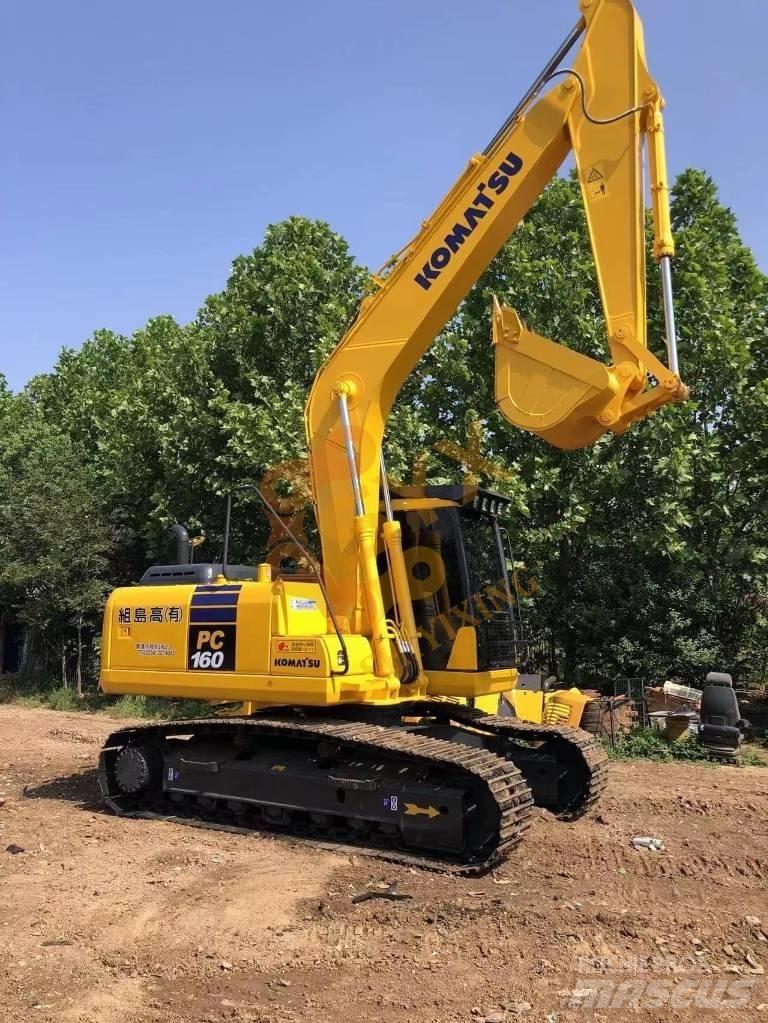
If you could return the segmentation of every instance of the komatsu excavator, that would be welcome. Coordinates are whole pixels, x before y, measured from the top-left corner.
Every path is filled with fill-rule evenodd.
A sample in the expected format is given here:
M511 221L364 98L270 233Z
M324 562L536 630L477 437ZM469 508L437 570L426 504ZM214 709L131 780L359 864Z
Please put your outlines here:
M508 421L561 448L582 448L687 395L678 373L670 265L673 254L660 90L647 70L641 23L630 0L581 0L579 22L489 144L468 166L418 233L373 280L374 290L315 378L305 409L313 501L323 556L314 576L272 572L271 565L192 564L184 552L175 565L150 567L137 587L115 589L105 608L101 680L103 691L236 702L236 715L121 729L109 737L100 756L99 783L108 805L120 814L207 822L218 827L271 829L463 873L482 872L497 863L521 840L533 803L566 820L579 816L598 799L606 777L606 757L596 740L578 729L486 713L480 707L516 687L521 656L501 520L506 498L477 488L443 486L389 490L381 445L391 405L414 366L572 150L584 200L612 359L608 367L529 331L515 311L496 302L492 311L496 402ZM660 264L666 317L667 367L647 349L643 157L646 146L655 231L654 254ZM571 64L561 66L580 41Z

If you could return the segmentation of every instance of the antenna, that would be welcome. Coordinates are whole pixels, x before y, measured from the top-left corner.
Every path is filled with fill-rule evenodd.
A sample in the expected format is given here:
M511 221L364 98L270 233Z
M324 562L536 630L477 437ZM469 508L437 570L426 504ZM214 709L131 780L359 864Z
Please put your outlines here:
M227 574L231 518L232 496L230 491L227 495L224 536L222 562L222 574L224 578L228 578Z

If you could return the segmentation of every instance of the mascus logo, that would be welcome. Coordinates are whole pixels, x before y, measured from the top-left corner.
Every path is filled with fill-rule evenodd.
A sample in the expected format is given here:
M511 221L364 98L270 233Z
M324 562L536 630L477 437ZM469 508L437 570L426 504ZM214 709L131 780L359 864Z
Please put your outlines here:
M501 195L509 185L510 179L519 173L523 166L523 160L513 152L509 152L506 157L489 177L487 182L479 182L477 194L472 203L464 212L462 221L456 223L444 239L444 244L435 249L420 273L414 277L414 281L425 290L429 289L480 222L495 205L495 200L487 193L489 189L497 196Z

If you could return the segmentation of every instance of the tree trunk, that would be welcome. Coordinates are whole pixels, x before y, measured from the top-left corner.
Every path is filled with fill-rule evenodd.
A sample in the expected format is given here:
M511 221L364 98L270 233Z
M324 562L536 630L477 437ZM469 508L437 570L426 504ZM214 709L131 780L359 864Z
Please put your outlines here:
M564 682L569 685L574 685L575 681L578 662L578 649L574 642L570 634L566 639L565 643L564 658Z
M77 694L81 699L83 695L82 674L82 652L83 648L82 639L82 616L78 618L77 631L77 650L76 673L76 680Z
M64 688L69 688L67 676L66 655L66 645L63 643L61 650L61 672L62 684Z

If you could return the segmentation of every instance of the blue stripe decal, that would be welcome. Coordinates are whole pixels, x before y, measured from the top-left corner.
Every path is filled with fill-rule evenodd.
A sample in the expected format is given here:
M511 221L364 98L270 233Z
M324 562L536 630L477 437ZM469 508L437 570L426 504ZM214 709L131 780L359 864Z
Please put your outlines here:
M190 613L190 623L195 624L217 624L235 623L237 618L237 607L229 608L213 608L209 609L201 608L193 608Z
M238 584L234 585L198 585L195 589L195 593L224 593L239 592L242 588L242 584Z
M192 595L191 607L226 606L233 606L237 605L239 597L239 593L213 593L197 594Z

